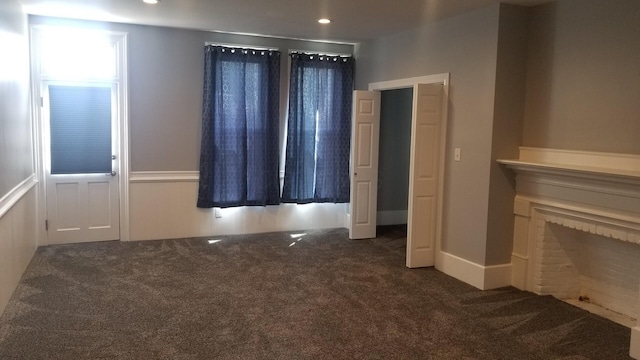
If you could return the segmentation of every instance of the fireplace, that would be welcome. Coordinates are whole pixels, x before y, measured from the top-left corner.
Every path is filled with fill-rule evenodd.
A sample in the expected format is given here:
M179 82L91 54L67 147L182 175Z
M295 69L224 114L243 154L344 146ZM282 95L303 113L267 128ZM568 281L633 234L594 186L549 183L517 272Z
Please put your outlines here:
M539 294L550 295L576 303L580 298L583 302L638 320L640 307L640 155L583 152L522 147L519 160L498 160L516 172L516 195L514 203L515 222L512 261L512 283L515 287ZM640 327L636 325L632 329L630 355L640 359Z
M637 320L640 293L640 245L632 242L633 236L632 230L621 228L611 229L609 224L603 224L592 218L588 218L582 213L581 217L547 209L538 211L535 242L535 254L533 264L533 292L543 295L550 295L565 300L580 300L626 316Z

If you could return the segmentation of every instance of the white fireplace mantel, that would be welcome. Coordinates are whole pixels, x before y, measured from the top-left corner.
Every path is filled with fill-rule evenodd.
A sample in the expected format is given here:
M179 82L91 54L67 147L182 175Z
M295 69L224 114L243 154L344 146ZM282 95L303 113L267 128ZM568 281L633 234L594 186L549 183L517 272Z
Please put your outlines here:
M548 223L625 242L640 245L640 155L592 152L521 147L519 159L497 160L501 164L516 172L516 197L514 203L514 234L512 258L512 286L539 294L547 293L548 288L558 288L557 284L562 284L560 291L567 294L575 290L568 286L564 287L564 279L558 279L549 286L541 285L540 279L541 263L549 263L549 259L541 260L547 250L541 251ZM640 326L636 325L632 330L630 356L640 360ZM635 312L640 312L640 293L631 301ZM632 282L640 285L640 275L632 274Z
M587 180L594 180L614 183L631 184L640 187L640 155L578 151L553 149L546 149L526 147L520 147L520 158L515 160L502 159L497 161L519 173L532 173L562 176Z

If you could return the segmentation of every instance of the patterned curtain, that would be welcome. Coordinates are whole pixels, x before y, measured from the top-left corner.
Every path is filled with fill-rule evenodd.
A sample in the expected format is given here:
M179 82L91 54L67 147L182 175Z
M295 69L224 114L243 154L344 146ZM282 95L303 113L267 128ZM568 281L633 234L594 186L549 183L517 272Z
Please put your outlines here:
M282 201L296 203L327 202L340 203L349 201L349 189L350 185L349 170L352 101L355 63L353 57L345 57L292 53L291 58L291 69L287 142L284 183Z
M275 51L249 50L207 45L205 49L205 69L199 190L197 206L202 208L221 207L279 205L279 75L280 53Z

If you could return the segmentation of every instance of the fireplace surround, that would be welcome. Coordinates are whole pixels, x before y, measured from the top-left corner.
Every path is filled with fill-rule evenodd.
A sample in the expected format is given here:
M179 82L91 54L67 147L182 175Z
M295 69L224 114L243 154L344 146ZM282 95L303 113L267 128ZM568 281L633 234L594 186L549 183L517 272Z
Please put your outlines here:
M519 159L497 161L516 172L516 194L514 202L514 233L512 257L512 286L539 294L549 294L561 299L581 299L638 320L640 304L640 156L635 155L521 147ZM640 328L637 324L631 331L630 356L640 360Z

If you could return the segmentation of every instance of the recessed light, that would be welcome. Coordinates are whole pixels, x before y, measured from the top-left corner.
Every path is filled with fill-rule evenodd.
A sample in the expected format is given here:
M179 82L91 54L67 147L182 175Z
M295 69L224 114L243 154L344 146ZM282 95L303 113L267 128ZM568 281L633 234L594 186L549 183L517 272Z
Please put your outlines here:
M161 1L159 0L141 0L145 3L150 4L157 4Z
M331 20L326 18L322 18L318 20L318 23L323 24L327 24L331 23Z

